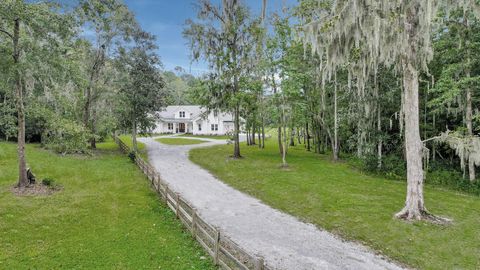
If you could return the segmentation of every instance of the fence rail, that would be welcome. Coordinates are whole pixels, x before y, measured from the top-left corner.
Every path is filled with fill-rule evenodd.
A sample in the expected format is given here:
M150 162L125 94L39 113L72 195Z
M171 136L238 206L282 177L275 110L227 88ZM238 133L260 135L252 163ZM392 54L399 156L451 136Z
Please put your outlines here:
M211 225L199 216L197 210L188 203L181 195L170 188L161 178L159 174L149 163L145 161L137 154L135 154L135 163L147 177L155 191L170 209L175 213L177 218L183 223L186 228L207 252L213 259L214 263L224 269L232 270L236 269L253 270L270 270L274 269L266 265L262 257L250 254L229 238L223 235L219 229ZM132 151L127 145L116 136L114 136L114 140L124 154L128 154Z

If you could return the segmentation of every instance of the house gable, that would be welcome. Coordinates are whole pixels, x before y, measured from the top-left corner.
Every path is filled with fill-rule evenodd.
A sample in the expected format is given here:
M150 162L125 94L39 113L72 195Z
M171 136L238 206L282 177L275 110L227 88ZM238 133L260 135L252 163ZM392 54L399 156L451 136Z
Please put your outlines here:
M166 121L171 120L181 120L183 119L192 121L191 120L193 119L202 112L202 108L200 106L196 105L181 105L179 106L168 106L162 111L156 113L159 117L159 118Z

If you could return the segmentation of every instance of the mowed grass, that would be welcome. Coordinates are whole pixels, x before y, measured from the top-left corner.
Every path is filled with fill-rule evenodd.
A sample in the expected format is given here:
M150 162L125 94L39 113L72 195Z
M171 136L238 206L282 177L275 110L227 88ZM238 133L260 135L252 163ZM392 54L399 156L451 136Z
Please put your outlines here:
M169 145L188 145L199 144L207 142L208 141L196 139L178 138L173 137L171 138L162 138L154 139L158 142Z
M404 204L407 183L365 175L342 162L334 163L328 157L306 152L303 146L290 148L287 159L289 166L287 170L280 168L281 160L277 145L273 144L275 140L269 140L265 150L260 150L256 147L241 146L243 159L231 160L232 147L226 145L194 149L190 153L191 160L207 169L231 186L258 198L267 204L351 240L359 241L386 255L408 266L423 269L480 269L480 198L434 188L427 186L425 190L426 207L433 213L455 219L454 223L446 227L423 222L409 223L392 218L394 214L400 210Z
M202 269L214 269L209 258L191 237L188 232L183 231L180 223L175 217L157 198L156 194L151 190L145 177L125 155L121 155L113 142L102 143L98 145L101 150L94 152L94 157L78 156L59 156L36 145L27 145L27 154L28 162L39 179L50 177L63 186L63 190L50 196L19 197L9 192L17 177L16 144L0 142L0 269Z
M227 135L201 135L185 134L181 134L183 135L179 135L179 137L189 137L202 138L213 139L222 140L226 140L231 138L231 136Z

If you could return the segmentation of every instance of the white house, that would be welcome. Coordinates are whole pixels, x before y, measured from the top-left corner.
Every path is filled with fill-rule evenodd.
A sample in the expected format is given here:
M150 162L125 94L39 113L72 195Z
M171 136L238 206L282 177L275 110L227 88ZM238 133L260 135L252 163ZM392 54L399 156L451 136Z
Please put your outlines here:
M208 111L200 106L196 105L181 105L179 106L168 106L162 111L157 112L156 115L158 119L156 127L152 132L161 134L166 133L190 133L196 135L223 135L234 132L234 126L233 115L229 113L224 113L212 111L209 114Z

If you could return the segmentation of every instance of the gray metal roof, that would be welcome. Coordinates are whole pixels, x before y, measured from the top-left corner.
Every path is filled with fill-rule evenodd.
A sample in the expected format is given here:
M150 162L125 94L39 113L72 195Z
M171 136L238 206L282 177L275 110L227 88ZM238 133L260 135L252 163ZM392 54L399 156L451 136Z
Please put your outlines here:
M193 119L198 117L202 112L206 111L207 110L203 110L201 106L197 105L178 105L174 106L167 106L163 111L157 112L157 114L160 118L165 119L174 119L175 117L175 113L179 111L185 111L186 117L186 118Z
M156 113L157 116L161 119L167 122L176 122L181 120L184 121L193 121L207 113L207 109L206 109L199 105L175 105L173 106L168 106L163 110ZM219 117L221 118L221 121L228 122L233 121L233 116L229 113L219 113ZM175 118L175 114L179 111L185 111L185 119Z

